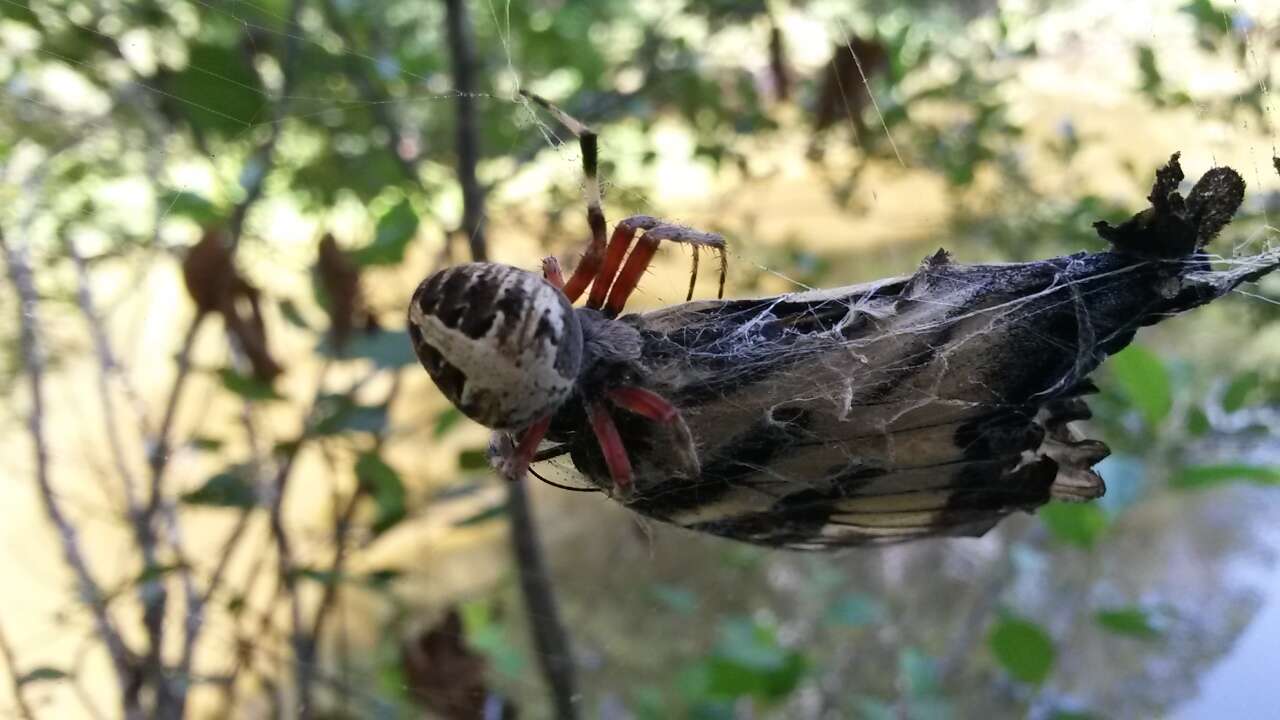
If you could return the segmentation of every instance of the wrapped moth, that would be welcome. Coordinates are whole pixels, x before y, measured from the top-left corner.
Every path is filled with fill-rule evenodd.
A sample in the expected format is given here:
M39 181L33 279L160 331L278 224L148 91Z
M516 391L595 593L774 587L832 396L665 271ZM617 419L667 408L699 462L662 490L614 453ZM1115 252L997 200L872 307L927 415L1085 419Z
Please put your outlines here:
M418 356L444 393L468 415L496 430L491 447L494 463L518 481L530 463L555 462L638 513L682 527L767 546L821 549L939 536L982 535L1010 512L1033 510L1052 499L1088 501L1104 494L1104 482L1091 467L1109 453L1104 442L1083 437L1075 423L1088 418L1089 375L1108 357L1130 343L1138 329L1212 301L1280 266L1280 249L1212 264L1204 246L1227 224L1243 200L1244 181L1229 167L1211 169L1183 198L1177 154L1157 174L1148 209L1119 226L1095 225L1111 249L1023 263L980 265L955 264L943 250L925 260L912 276L756 299L695 301L640 314L620 315L624 304L661 239L723 250L718 237L640 217L621 221L607 244L595 177L594 134L573 124L584 147L592 244L567 283L551 258L540 275L503 265L476 263L448 268L424 280L409 306L410 333ZM591 285L586 308L571 305Z

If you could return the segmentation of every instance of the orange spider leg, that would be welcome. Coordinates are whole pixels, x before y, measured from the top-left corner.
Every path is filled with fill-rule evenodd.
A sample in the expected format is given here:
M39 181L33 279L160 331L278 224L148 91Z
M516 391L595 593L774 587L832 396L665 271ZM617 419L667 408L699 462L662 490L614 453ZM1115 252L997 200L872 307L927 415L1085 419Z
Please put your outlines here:
M711 247L720 253L722 262L721 296L723 292L724 241L720 236L677 225L659 224L645 228L645 234L636 245L626 263L613 282L603 309L607 316L614 317L622 311L627 300L638 285L656 250L659 241L664 240L689 244L695 248L702 246Z
M615 317L620 313L629 297L636 288L655 255L660 240L651 232L645 234L638 242L628 257L625 265L617 275L610 289L604 311L608 317Z
M635 235L640 230L648 230L661 222L655 218L647 216L632 216L621 221L616 225L612 235L602 264L598 269L586 306L595 309L604 307L607 297Z

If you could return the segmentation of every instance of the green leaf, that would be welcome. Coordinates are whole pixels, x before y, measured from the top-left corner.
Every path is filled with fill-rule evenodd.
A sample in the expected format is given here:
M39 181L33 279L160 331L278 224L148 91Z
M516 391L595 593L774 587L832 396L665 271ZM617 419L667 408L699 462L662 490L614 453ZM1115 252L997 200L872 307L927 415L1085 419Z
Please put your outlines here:
M1102 720L1102 717L1086 711L1057 709L1049 716L1049 720Z
M169 563L165 564L156 564L145 566L132 583L136 585L146 584L157 580L176 570L186 567L181 563Z
M277 393L271 384L240 373L230 368L224 368L216 371L223 387L247 400L260 401L280 400L284 397Z
M458 461L460 469L467 471L473 471L486 470L490 468L487 449L467 449L462 451L459 455Z
M683 615L689 615L696 611L699 604L697 595L689 589L663 583L653 585L650 589L650 594L666 608Z
M1012 616L1004 616L993 627L988 639L991 650L1002 667L1013 677L1023 682L1039 684L1047 678L1055 662L1055 647L1049 635L1036 623Z
M180 216L189 218L196 223L202 226L208 226L223 219L225 212L200 195L189 191L181 190L173 190L163 194L157 198L158 209L163 217L174 216Z
M1233 378L1223 394L1221 402L1224 410L1228 412L1234 412L1245 406L1249 396L1261 383L1261 377L1259 373L1252 371L1242 373Z
M1180 489L1201 489L1234 482L1244 482L1267 486L1280 485L1280 468L1240 463L1208 465L1184 467L1170 479L1171 486Z
M310 330L312 329L294 301L286 299L279 302L279 308L284 319L291 325L299 329Z
M474 600L462 604L460 609L468 645L485 655L493 664L494 671L505 677L520 677L526 671L524 654L512 644L512 634L499 615L493 611L489 600Z
M1162 633L1152 622L1147 612L1139 607L1124 607L1098 611L1093 618L1102 627L1112 633L1145 640L1153 640L1159 638Z
M1193 436L1198 437L1204 436L1213 428L1210 420L1206 413L1199 407L1193 407L1188 410L1186 422L1187 428L1187 432Z
M898 720L899 714L893 705L877 698L865 696L856 696L853 701L856 712L855 717L859 720Z
M433 430L433 437L437 439L441 438L447 434L460 421L465 417L462 412L455 407L451 406L438 415L435 420Z
M1085 549L1091 549L1108 526L1107 516L1100 506L1090 503L1053 502L1039 509L1037 515L1057 540Z
M505 515L508 510L508 504L504 501L482 509L473 514L454 522L452 527L466 527L481 524L496 519Z
M374 240L369 244L353 252L352 259L361 266L386 265L393 265L402 261L409 243L416 234L420 219L407 198L381 216L377 224Z
M841 596L828 610L826 614L826 623L846 627L862 627L879 621L883 614L883 607L878 601L871 597L860 593L848 593Z
M333 585L346 580L345 574L329 570L324 570L306 567L300 567L292 569L291 576L295 579L307 579L325 585Z
M355 472L361 487L370 494L377 508L377 515L372 525L372 530L375 536L391 528L406 516L406 495L402 480L396 471L390 466L375 452L364 452L358 458L355 465Z
M899 675L908 695L913 698L927 697L938 694L940 690L940 680L936 661L916 648L907 648L900 653L899 660Z
M387 410L385 405L360 405L345 395L335 394L322 395L316 405L313 432L319 435L331 435L343 432L365 432L377 434L385 429L387 421Z
M187 118L193 126L204 131L226 135L239 135L270 118L265 111L266 96L260 77L235 41L234 35L222 43L206 42L190 42L187 47L188 63L185 69L168 76L164 94L174 102L167 104L177 113Z
M372 332L364 332L356 333L349 337L340 351L333 347L329 337L323 338L317 346L317 351L326 357L342 359L358 358L370 360L380 369L395 369L417 363L407 331L391 331L378 329Z
M233 468L210 477L200 488L180 496L183 502L190 505L221 507L251 508L257 505L258 499L255 490L243 476L243 469Z
M217 438L205 436L195 436L189 441L191 446L195 449L207 452L215 452L223 447L223 441Z
M775 702L784 698L794 690L807 670L807 660L799 653L780 646L772 629L748 619L735 619L724 622L720 628L720 636L712 655L705 663L704 668L707 694L713 697L730 698L749 695L767 702Z
M1173 400L1171 379L1167 369L1157 355L1137 345L1129 347L1112 357L1109 363L1112 375L1131 404L1139 411L1149 428L1156 429L1172 409Z
M42 666L27 672L18 677L17 681L19 685L24 685L30 683L61 680L69 678L69 674L57 668Z

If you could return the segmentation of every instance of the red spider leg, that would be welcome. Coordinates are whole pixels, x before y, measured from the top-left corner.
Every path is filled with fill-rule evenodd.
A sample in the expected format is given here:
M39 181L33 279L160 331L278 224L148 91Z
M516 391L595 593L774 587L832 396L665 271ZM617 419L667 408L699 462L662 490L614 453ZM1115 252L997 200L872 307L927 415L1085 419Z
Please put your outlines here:
M516 481L522 480L524 475L551 423L551 416L547 416L528 427L521 436L513 455L509 471L509 479Z
M588 402L587 408L590 422L604 457L608 470L616 489L622 492L629 492L632 484L632 467L620 435L607 407L599 401Z
M586 305L588 308L599 309L603 307L607 297L635 235L640 230L648 230L659 225L661 221L649 216L632 216L621 221L616 225L608 246L604 261L598 272Z
M635 386L621 386L608 390L607 395L610 400L619 406L653 421L663 423L672 422L680 413L675 406L660 395L646 389Z
M613 317L619 314L625 306L627 300L638 285L643 274L648 267L656 250L659 241L664 240L687 243L696 246L709 246L722 253L722 268L724 240L719 236L709 233L705 233L681 226L662 224L646 229L646 233L638 242L628 258L626 264L618 274L611 287L604 309L606 315ZM721 281L723 287L723 274Z

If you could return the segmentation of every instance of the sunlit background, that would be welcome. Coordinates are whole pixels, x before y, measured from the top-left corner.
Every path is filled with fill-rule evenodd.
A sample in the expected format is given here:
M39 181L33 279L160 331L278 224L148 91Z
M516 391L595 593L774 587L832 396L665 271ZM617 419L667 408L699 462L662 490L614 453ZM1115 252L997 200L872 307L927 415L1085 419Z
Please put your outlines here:
M643 212L721 233L729 240L728 295L738 298L906 274L940 245L962 262L1024 259L1105 247L1089 226L1140 210L1155 169L1177 150L1191 180L1216 164L1237 167L1250 186L1242 213L1212 249L1226 258L1275 246L1280 180L1275 168L1280 8L1268 1L1010 2L587 2L271 0L0 0L0 222L7 274L0 301L3 478L1 482L0 715L43 717L555 717L554 702L522 595L510 519L529 503L547 567L530 572L557 600L574 675L573 708L586 718L1267 717L1279 705L1280 549L1280 277L1245 286L1224 301L1148 330L1100 370L1091 431L1116 451L1098 467L1109 486L1103 500L1011 518L985 537L814 555L759 549L645 522L602 497L533 483L516 499L486 467L487 432L449 407L412 356L403 322L410 292L429 271L474 255L530 269L550 253L572 264L585 239L579 149L567 133L516 93L542 93L600 132L608 218ZM632 302L635 310L682 301L690 259L687 250L666 247ZM474 166L485 215L468 218L459 173ZM716 292L705 262L699 296Z

